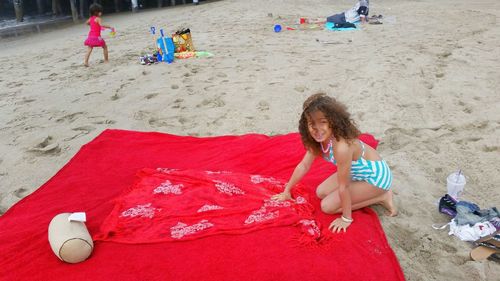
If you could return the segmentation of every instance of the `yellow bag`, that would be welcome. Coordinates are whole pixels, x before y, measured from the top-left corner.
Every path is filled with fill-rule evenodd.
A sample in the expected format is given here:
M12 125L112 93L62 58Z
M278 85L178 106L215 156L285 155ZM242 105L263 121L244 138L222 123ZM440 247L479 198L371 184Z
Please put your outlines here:
M175 47L175 51L176 53L189 52L195 52L194 46L193 44L193 40L191 37L191 29L190 31L188 27L187 29L183 29L179 30L173 34L172 35L172 39L174 42Z
M190 29L184 29L177 31L174 35L173 33L172 37L175 47L175 53L188 52L195 52L195 49L192 40Z

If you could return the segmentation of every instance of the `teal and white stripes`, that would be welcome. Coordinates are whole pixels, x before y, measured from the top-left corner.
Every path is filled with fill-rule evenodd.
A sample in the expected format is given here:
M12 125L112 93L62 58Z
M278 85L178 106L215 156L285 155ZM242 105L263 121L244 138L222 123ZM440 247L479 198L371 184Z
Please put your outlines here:
M377 187L387 190L390 188L393 179L392 174L388 165L385 160L366 160L364 157L365 148L364 143L360 141L362 148L362 153L361 157L357 160L351 162L351 179L354 181L365 181ZM328 154L324 153L323 158L327 161L336 164L336 161L333 154L333 145L330 143L328 150Z
M375 161L366 160L363 158L361 158L356 161L353 161L351 167L351 176L352 180L357 181L366 181L371 184L385 190L389 189L392 183L392 174L385 160L381 160Z

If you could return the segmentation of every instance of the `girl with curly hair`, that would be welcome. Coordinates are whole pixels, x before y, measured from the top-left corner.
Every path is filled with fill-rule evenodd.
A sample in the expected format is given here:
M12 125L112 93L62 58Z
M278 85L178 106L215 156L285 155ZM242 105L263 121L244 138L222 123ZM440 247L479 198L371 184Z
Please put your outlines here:
M354 221L352 217L352 211L374 204L382 204L387 210L387 214L393 216L397 214L392 198L392 192L390 188L392 181L392 174L387 164L375 150L358 139L360 132L351 118L345 106L333 98L321 93L310 96L304 103L302 114L299 123L299 130L302 141L307 151L301 162L296 167L283 192L274 196L274 200L292 200L291 190L309 170L315 158L321 156L327 161L337 165L337 172L333 174L317 187L316 194L321 200L321 208L323 212L330 214L342 213L341 217L334 220L329 227L333 232L345 231Z

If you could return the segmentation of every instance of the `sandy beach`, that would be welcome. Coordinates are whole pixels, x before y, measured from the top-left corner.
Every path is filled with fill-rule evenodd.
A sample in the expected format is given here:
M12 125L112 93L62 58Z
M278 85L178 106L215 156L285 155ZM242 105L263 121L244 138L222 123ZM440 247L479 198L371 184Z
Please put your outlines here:
M485 208L500 205L498 158L500 154L500 25L500 2L496 0L473 1L461 0L372 0L370 14L383 14L382 25L363 25L360 30L336 32L325 30L285 30L279 33L272 31L275 24L290 25L302 17L325 17L350 8L355 1L304 1L229 0L205 2L198 6L188 5L103 16L103 21L117 29L115 38L104 32L110 53L110 63L102 63L102 50L94 49L89 68L83 67L84 45L88 27L83 24L23 38L0 41L0 215L52 177L86 143L108 128L162 132L179 135L208 136L254 133L277 135L296 131L303 101L311 94L323 91L345 103L362 131L370 133L381 140L379 151L393 169L395 200L400 212L396 218L385 217L381 208L375 207L390 244L397 255L407 280L496 280L500 274L500 264L492 261L474 262L469 259L470 244L448 235L446 230L434 230L430 225L449 221L445 215L438 213L436 202L446 191L446 176L461 168L467 178L463 199L474 202ZM151 25L163 28L170 33L182 27L191 28L195 48L213 53L213 57L177 60L172 64L140 65L137 57L153 49L153 38L149 31Z

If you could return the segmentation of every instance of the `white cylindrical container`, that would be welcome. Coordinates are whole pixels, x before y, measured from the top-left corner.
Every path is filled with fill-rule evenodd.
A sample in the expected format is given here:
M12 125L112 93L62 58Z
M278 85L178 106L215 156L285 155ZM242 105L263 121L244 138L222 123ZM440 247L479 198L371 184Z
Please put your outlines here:
M50 223L48 229L48 239L51 247L56 256L63 261L70 263L77 263L86 260L92 252L93 248L93 241L84 223L77 221L69 221L68 218L72 213L63 213L54 217Z
M462 193L464 189L464 187L466 183L466 179L462 172L458 171L451 174L447 177L447 193L452 197L458 200Z

